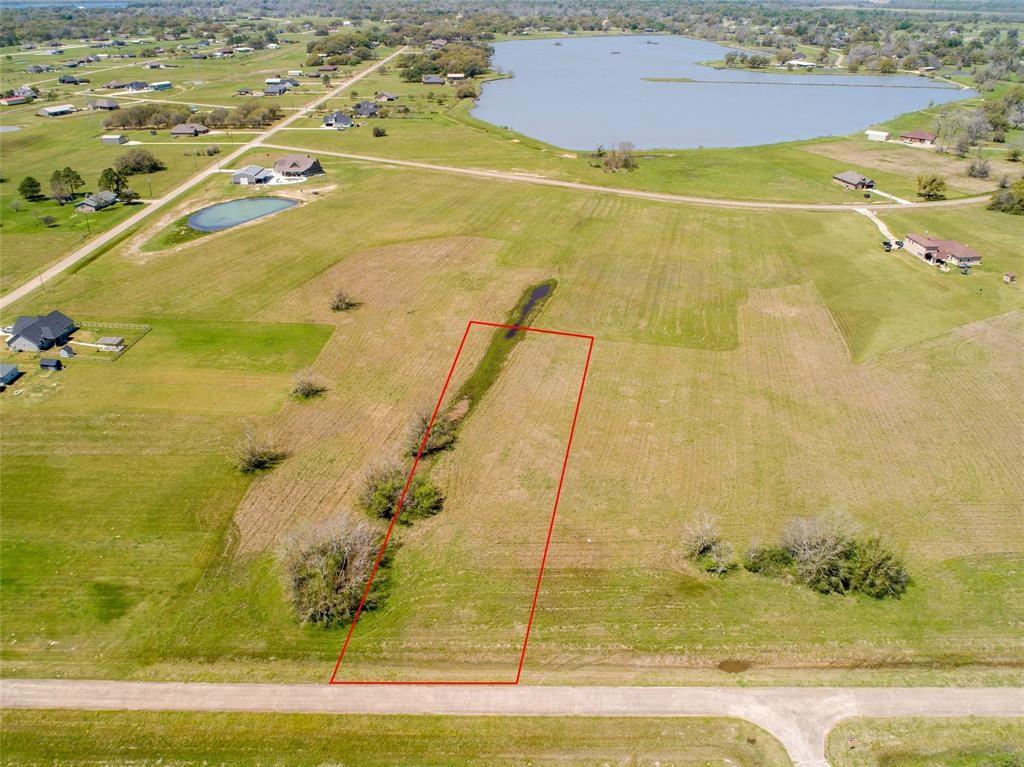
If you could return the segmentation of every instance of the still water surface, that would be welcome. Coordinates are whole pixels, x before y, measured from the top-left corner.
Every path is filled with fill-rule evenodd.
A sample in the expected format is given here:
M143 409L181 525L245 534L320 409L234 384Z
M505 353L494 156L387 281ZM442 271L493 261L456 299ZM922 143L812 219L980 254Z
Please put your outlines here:
M802 74L716 70L696 62L722 59L729 49L714 43L673 36L571 38L521 41L495 44L494 66L515 77L486 84L473 116L564 148L585 149L627 141L640 148L736 147L846 134L910 111L973 96L974 92L915 75L854 75ZM687 78L698 82L653 82L644 78Z

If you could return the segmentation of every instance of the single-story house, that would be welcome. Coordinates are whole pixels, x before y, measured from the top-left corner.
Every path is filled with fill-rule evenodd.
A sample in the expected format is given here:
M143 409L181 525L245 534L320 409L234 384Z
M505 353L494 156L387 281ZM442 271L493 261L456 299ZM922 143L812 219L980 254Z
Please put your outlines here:
M235 53L251 53L255 50L253 47L245 46L237 46L233 49Z
M76 109L72 104L63 104L61 105L50 106L40 109L37 115L47 117L53 117L66 115L74 113Z
M463 83L466 79L466 75L462 73L448 73L446 77L447 82L453 85Z
M62 362L58 359L42 358L39 365L41 369L58 371L63 368Z
M127 83L117 80L113 80L106 83L102 86L104 89L113 90L119 90L123 89L127 87Z
M852 170L833 175L833 181L849 189L869 189L874 188L876 182Z
M265 78L265 85L269 85L280 84L282 81L282 79L278 77Z
M92 213L111 206L117 202L117 196L111 191L105 190L88 196L74 207L77 213Z
M323 119L323 126L331 128L344 129L353 126L352 119L340 111L336 111L326 115Z
M77 355L73 348L69 345L65 345L60 348L58 353L61 358L69 359Z
M143 68L154 70L155 69L160 69L164 67L160 62L155 61L151 61L143 64L142 65Z
M148 90L150 89L149 83L141 81L133 81L125 84L125 89L131 92L136 92Z
M174 126L169 133L174 137L195 137L199 135L204 135L209 133L209 128L203 124L197 123L183 123Z
M375 97L376 102L390 102L398 100L399 96L396 94L388 92L379 92Z
M172 87L172 83L169 81L159 81L151 84L151 90L158 91L167 90Z
M61 312L55 310L46 315L18 317L6 342L9 348L14 351L25 351L36 352L48 349L57 344L64 345L76 328L72 320Z
M119 145L127 142L127 137L123 134L106 134L101 136L101 143L105 145Z
M21 374L21 372L17 365L6 363L0 363L0 385L7 386L14 382Z
M353 112L360 117L371 118L377 116L378 108L374 103L366 101L361 101L353 106Z
M80 80L76 77L72 75L60 75L58 79L58 84L70 84L75 85L79 84Z
M282 83L267 85L263 90L264 95L269 96L281 96L288 92L288 86Z
M34 99L38 97L38 94L32 86L28 85L23 85L18 88L14 89L12 95L18 97L24 97L28 99Z
M949 263L958 266L973 266L981 263L982 257L966 245L955 241L939 239L915 233L909 233L905 239L905 249L928 263L941 264Z
M786 61L784 65L788 68L793 67L809 70L813 70L817 64L813 62L794 58Z
M318 71L322 73L329 73L337 71L338 67L335 65L325 65L318 67Z
M31 65L25 68L26 73L33 74L39 74L51 71L51 67L48 65Z
M903 143L933 146L937 138L936 134L927 131L919 130L912 130L900 134L900 139Z
M870 129L865 131L865 135L868 140L873 141L885 142L890 140L891 134L887 131Z
M307 177L322 174L323 170L317 158L300 154L292 154L275 160L274 171L286 177Z
M88 103L91 110L99 110L112 111L120 109L120 105L115 99L99 98Z
M29 99L23 96L13 96L9 97L0 98L0 105L6 106L10 106L28 103Z
M232 174L231 180L232 184L245 185L263 184L267 183L273 178L273 174L271 170L257 165L249 165L244 167L240 170Z
M444 85L444 80L438 75L424 75L421 79L421 83L427 85Z

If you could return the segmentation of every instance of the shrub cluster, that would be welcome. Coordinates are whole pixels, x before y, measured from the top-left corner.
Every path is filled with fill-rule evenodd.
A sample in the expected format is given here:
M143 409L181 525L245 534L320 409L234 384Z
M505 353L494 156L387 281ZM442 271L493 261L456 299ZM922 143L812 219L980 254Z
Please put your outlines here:
M457 429L457 423L450 415L438 412L423 449L423 456L447 450L455 444ZM415 417L409 429L406 453L410 456L417 455L430 422L432 412L428 410L423 410Z
M785 529L778 545L752 546L743 558L743 569L766 577L781 578L800 582L819 592L843 594L857 592L876 598L898 597L905 592L910 579L909 574L901 558L885 546L878 537L857 538L842 519L829 517L796 518ZM722 576L736 567L732 547L721 539L711 518L703 515L686 530L682 543L684 555L706 572Z
M388 464L371 469L366 475L358 500L359 506L365 513L374 518L389 520L393 517L398 509L398 502L407 480L407 472L401 467L395 464ZM435 515L443 509L444 496L440 489L424 474L416 473L402 503L400 521L407 525L415 520Z
M252 473L273 467L285 457L285 452L278 448L273 437L259 434L252 428L248 428L235 446L234 453L235 464L238 470L244 473Z
M361 600L380 545L380 532L367 523L345 519L332 522L310 532L292 544L286 558L285 569L293 608L302 622L330 626L345 623L353 618ZM373 607L369 597L365 607Z

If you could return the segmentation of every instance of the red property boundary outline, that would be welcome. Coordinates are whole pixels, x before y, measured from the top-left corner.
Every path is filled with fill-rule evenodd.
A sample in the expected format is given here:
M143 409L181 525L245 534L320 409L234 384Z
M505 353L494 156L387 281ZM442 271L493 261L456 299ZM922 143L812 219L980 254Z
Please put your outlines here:
M393 515L375 561L355 615L351 623L328 683L332 685L518 685L521 679L528 644L534 618L571 450L587 377L595 339L592 335L525 326L470 320L467 324L402 491L396 504L396 509L400 509L408 492L442 403L471 329L475 326L512 330L583 339L588 342L587 353L562 464L544 547L531 604L527 626L520 653L515 680L480 681L468 680L429 681L425 680L394 681L338 680L337 675L390 540L400 512Z

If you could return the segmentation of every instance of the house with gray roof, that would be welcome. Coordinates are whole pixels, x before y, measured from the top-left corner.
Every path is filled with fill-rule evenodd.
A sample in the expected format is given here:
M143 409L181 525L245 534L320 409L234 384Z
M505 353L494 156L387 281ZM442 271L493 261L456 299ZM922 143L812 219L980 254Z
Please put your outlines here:
M46 315L18 317L13 327L11 336L7 339L7 346L13 351L19 352L23 351L36 352L51 348L55 345L64 345L76 328L72 320L61 312L55 310Z
M422 84L431 85L444 85L444 79L438 75L423 75L421 81Z
M245 185L264 184L269 182L273 177L273 173L270 169L255 165L249 165L232 174L231 180L232 184Z
M74 207L77 213L92 213L111 206L117 202L118 198L113 192L106 190L88 196Z
M0 363L0 386L6 386L12 384L21 375L21 371L17 365L6 363Z
M112 111L120 109L120 105L116 100L107 98L99 98L87 103L91 110L99 110Z
M361 101L353 106L353 112L358 116L366 118L376 117L378 112L378 108L376 104L368 101Z
M353 123L352 119L339 110L326 115L323 119L323 124L325 127L334 128L341 130L351 127Z

